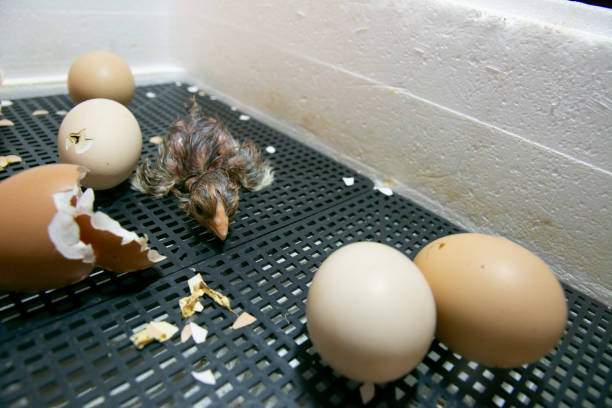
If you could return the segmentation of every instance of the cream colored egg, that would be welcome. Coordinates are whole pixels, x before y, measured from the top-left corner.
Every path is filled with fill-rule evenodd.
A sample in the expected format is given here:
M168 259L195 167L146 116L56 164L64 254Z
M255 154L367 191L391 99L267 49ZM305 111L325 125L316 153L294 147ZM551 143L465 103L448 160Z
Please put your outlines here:
M59 129L57 145L60 162L80 165L89 169L89 173L82 181L83 186L98 189L108 189L116 186L128 178L137 165L142 149L142 137L140 128L136 119L128 109L120 103L107 99L90 99L75 106L64 118Z
M323 262L313 278L308 294L306 308L308 333L313 344L323 360L339 373L355 381L380 383L390 381L408 373L422 360L429 348L434 334L436 314L432 293L422 274L406 255L387 245L371 242L359 242L344 246L334 252Z
M418 253L414 261L428 281L434 295L438 312L437 337L455 352L483 365L499 367L514 367L536 361L554 348L563 334L567 319L567 307L563 289L553 273L541 259L525 248L504 238L484 234L466 233L447 236L431 242Z
M99 98L113 99L127 106L132 99L135 91L135 84L133 75L129 66L121 57L107 51L100 50L89 52L80 56L71 66L68 75L68 89L71 97L76 104L85 100Z

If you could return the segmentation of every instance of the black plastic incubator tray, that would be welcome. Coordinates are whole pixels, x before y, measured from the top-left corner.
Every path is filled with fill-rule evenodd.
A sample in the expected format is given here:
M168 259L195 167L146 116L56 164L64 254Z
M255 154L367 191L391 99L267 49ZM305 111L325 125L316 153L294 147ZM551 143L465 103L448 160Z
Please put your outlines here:
M310 280L322 261L335 249L350 242L368 240L391 244L412 258L427 242L462 229L399 195L387 196L373 189L373 183L350 169L184 83L138 87L130 108L142 126L144 156L153 154L157 147L147 141L166 132L170 123L184 113L185 100L194 94L204 111L223 120L236 137L253 139L263 150L270 145L276 151L263 153L275 168L275 183L262 191L243 194L227 240L221 244L179 209L173 196L155 199L130 189L127 182L111 190L96 192L95 205L129 229L149 237L150 245L168 258L149 270L121 275L96 269L88 279L66 288L34 294L0 292L0 407L54 406L108 407L265 406L362 406L358 384L338 375L322 363L307 336L305 321L305 301ZM564 337L556 348L536 363L513 369L491 369L465 360L435 340L424 360L404 378L376 387L376 396L367 406L388 407L597 407L612 406L612 346L610 332L612 313L607 307L565 285L570 312ZM63 112L74 106L67 95L15 100L3 107L3 118L14 121L13 127L0 127L0 155L16 154L24 160L0 170L0 180L30 167L57 162L56 139ZM182 328L178 299L189 294L187 280L199 271L211 287L229 297L236 312L246 311L258 319L252 325L233 331L234 315L213 303L210 298L203 298L204 310L191 319L210 331L205 343L181 342L179 334L164 343L154 342L138 350L129 339L134 330L153 320L166 320ZM215 375L215 386L196 381L190 372L208 369ZM346 186L342 177L355 177L355 184ZM42 108L47 114L31 115Z

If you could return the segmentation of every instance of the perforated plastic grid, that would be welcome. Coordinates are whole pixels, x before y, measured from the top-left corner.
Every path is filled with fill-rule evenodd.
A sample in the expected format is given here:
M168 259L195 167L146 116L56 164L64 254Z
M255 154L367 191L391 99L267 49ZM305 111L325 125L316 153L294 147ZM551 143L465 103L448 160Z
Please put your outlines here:
M273 163L290 181L291 169L306 175L325 169L333 169L319 178L336 193L321 190L319 199L326 204L314 205L283 223L270 225L267 218L257 225L264 227L225 246L204 251L173 252L167 248L186 245L181 239L159 249L169 255L169 261L148 271L117 276L98 270L91 279L66 289L35 295L1 294L0 405L5 406L291 406L360 406L358 384L337 375L321 362L307 336L305 325L305 299L311 277L327 255L340 246L353 241L370 240L391 244L412 258L430 239L460 231L456 226L399 196L388 197L372 190L365 180L363 189L347 187L335 180L352 172L258 123L247 121L261 129L260 145L274 144L278 152L292 146L294 157ZM606 307L566 286L570 313L566 332L558 347L535 364L513 369L492 369L464 360L435 340L425 360L402 379L378 387L372 406L468 407L473 406L573 406L596 407L612 405L610 394L612 353L609 331L612 314ZM211 286L230 297L236 312L247 311L258 318L256 324L232 331L233 314L205 299L205 310L191 319L210 330L205 344L181 343L177 336L165 343L153 343L138 351L128 337L148 321L164 319L183 327L177 300L188 294L187 281L197 270ZM162 235L172 228L184 228L190 222L175 211L172 199L154 201L131 191L119 188L102 198L109 213L143 232ZM134 104L137 117L147 116L145 136L163 132L167 124L155 124L170 99L180 105L186 89L172 85L140 89ZM53 145L43 147L27 145L25 150L36 151L26 165L53 162ZM310 184L295 184L284 193L273 193L267 200L289 200L297 196L308 196ZM215 386L200 384L190 374L191 370L212 369L217 381ZM67 110L65 96L14 102L14 106L25 105L23 115L48 100L62 102ZM138 103L150 103L144 92L157 92L157 110L148 111ZM229 107L215 103L211 111L224 116L235 114ZM41 124L41 133L54 134L60 122ZM245 209L255 205L255 194L244 196ZM17 153L2 141L0 154ZM129 210L144 208L139 215L123 214ZM223 117L239 129L243 123ZM149 217L161 218L148 226ZM139 208L139 200L149 204ZM156 239L161 245L169 239ZM206 249L214 245L205 240Z
M157 146L148 142L151 137L164 134L172 121L184 114L184 103L192 96L196 96L203 111L221 119L236 137L255 141L275 168L275 183L262 191L242 193L238 212L230 227L228 238L223 242L216 239L178 208L174 195L156 199L131 189L127 181L110 190L96 192L95 205L128 229L149 236L150 246L169 258L152 271L162 275L214 255L280 227L294 222L349 198L371 190L372 184L368 179L325 157L251 118L246 119L244 114L218 101L214 97L188 92L189 87L171 84L138 88L130 108L140 124L144 140L142 157L155 154ZM15 127L1 127L0 155L16 154L22 157L23 162L9 165L0 174L1 180L26 168L57 162L56 140L59 127L64 117L56 112L69 111L73 104L67 95L15 100L12 105L3 109L4 116L14 122ZM37 296L0 296L0 316L8 327L23 324L21 317L29 324L34 310L38 318L43 316L54 317L58 308L62 311L101 300L110 292L120 291L132 277L96 270L90 278L72 287ZM348 189L341 178L349 175L355 177L355 184ZM47 115L33 116L32 112L43 109L49 111ZM272 145L276 150L272 155L263 149Z

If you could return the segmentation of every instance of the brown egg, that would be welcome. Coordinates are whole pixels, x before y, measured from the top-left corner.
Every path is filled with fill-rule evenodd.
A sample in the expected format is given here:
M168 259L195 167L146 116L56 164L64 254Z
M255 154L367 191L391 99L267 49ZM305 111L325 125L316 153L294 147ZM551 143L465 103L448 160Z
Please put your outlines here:
M422 361L430 346L434 336L436 313L434 301L430 288L420 271L406 255L390 246L374 242L358 242L343 246L332 253L319 267L309 288L306 307L307 327L310 339L323 360L339 373L355 381L373 383L387 382L405 375Z
M86 168L69 164L55 164L36 167L20 172L0 183L0 224L3 232L0 236L0 290L37 291L67 286L88 277L96 264L105 267L109 264L115 272L125 272L147 268L165 258L146 246L146 239L124 229L114 220L102 213L93 211L93 190L81 191L79 181L86 173Z
M54 194L59 191L71 191L81 176L82 169L77 166L67 165L38 167L18 173L0 183L0 224L3 232L0 236L0 290L41 290L65 286L85 278L94 268L94 258L83 248L82 255L70 260L57 251L46 230L57 211L53 198Z
M436 336L452 350L468 359L484 365L496 367L513 367L537 361L554 348L563 334L567 319L567 308L563 289L553 273L541 259L523 247L503 238L483 234L467 233L447 236L431 242L418 253L414 261L425 276L433 292L438 312Z
M75 103L79 103L85 100L97 98L101 98L112 99L125 105L129 104L133 97L135 89L135 84L133 75L129 66L122 58L108 51L94 51L81 55L71 66L68 75L68 90L71 97Z
M59 128L57 145L60 162L80 165L88 168L89 172L82 182L83 186L98 189L108 189L116 186L128 178L137 165L142 149L142 137L140 127L136 119L129 109L119 103L109 99L92 99L83 102L72 108L64 118Z

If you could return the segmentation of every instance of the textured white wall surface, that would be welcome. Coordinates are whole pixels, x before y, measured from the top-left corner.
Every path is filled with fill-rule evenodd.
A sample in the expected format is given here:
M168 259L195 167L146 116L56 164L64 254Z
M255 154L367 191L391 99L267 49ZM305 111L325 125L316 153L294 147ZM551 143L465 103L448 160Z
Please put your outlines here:
M67 92L65 84L66 76L72 62L83 53L97 49L103 49L116 53L129 63L136 76L137 81L146 81L149 77L159 75L165 76L170 72L180 72L176 56L177 17L175 13L176 3L162 0L105 1L81 0L61 0L51 1L29 0L0 0L0 69L4 76L4 82L0 95L28 93L27 85L36 84L56 85L51 92L59 87Z
M0 0L0 66L5 78L0 97L17 95L48 82L65 89L65 75L74 58L91 49L109 49L127 60L141 83L159 77L185 77L223 96L228 101L368 174L397 180L397 191L471 230L501 235L522 244L543 258L561 279L610 305L612 301L612 111L612 11L561 0L399 0L314 2L282 0L260 2L197 0L171 1L95 1L58 0L53 2Z
M473 230L497 234L523 244L544 259L561 279L612 305L612 197L612 93L612 13L608 10L560 1L539 1L536 7L523 3L442 0L312 2L281 0L254 3L195 1L180 2L182 56L186 69L210 87L281 122L312 133L315 140L333 149L339 158L347 157L398 181L406 196L441 209L446 217Z

